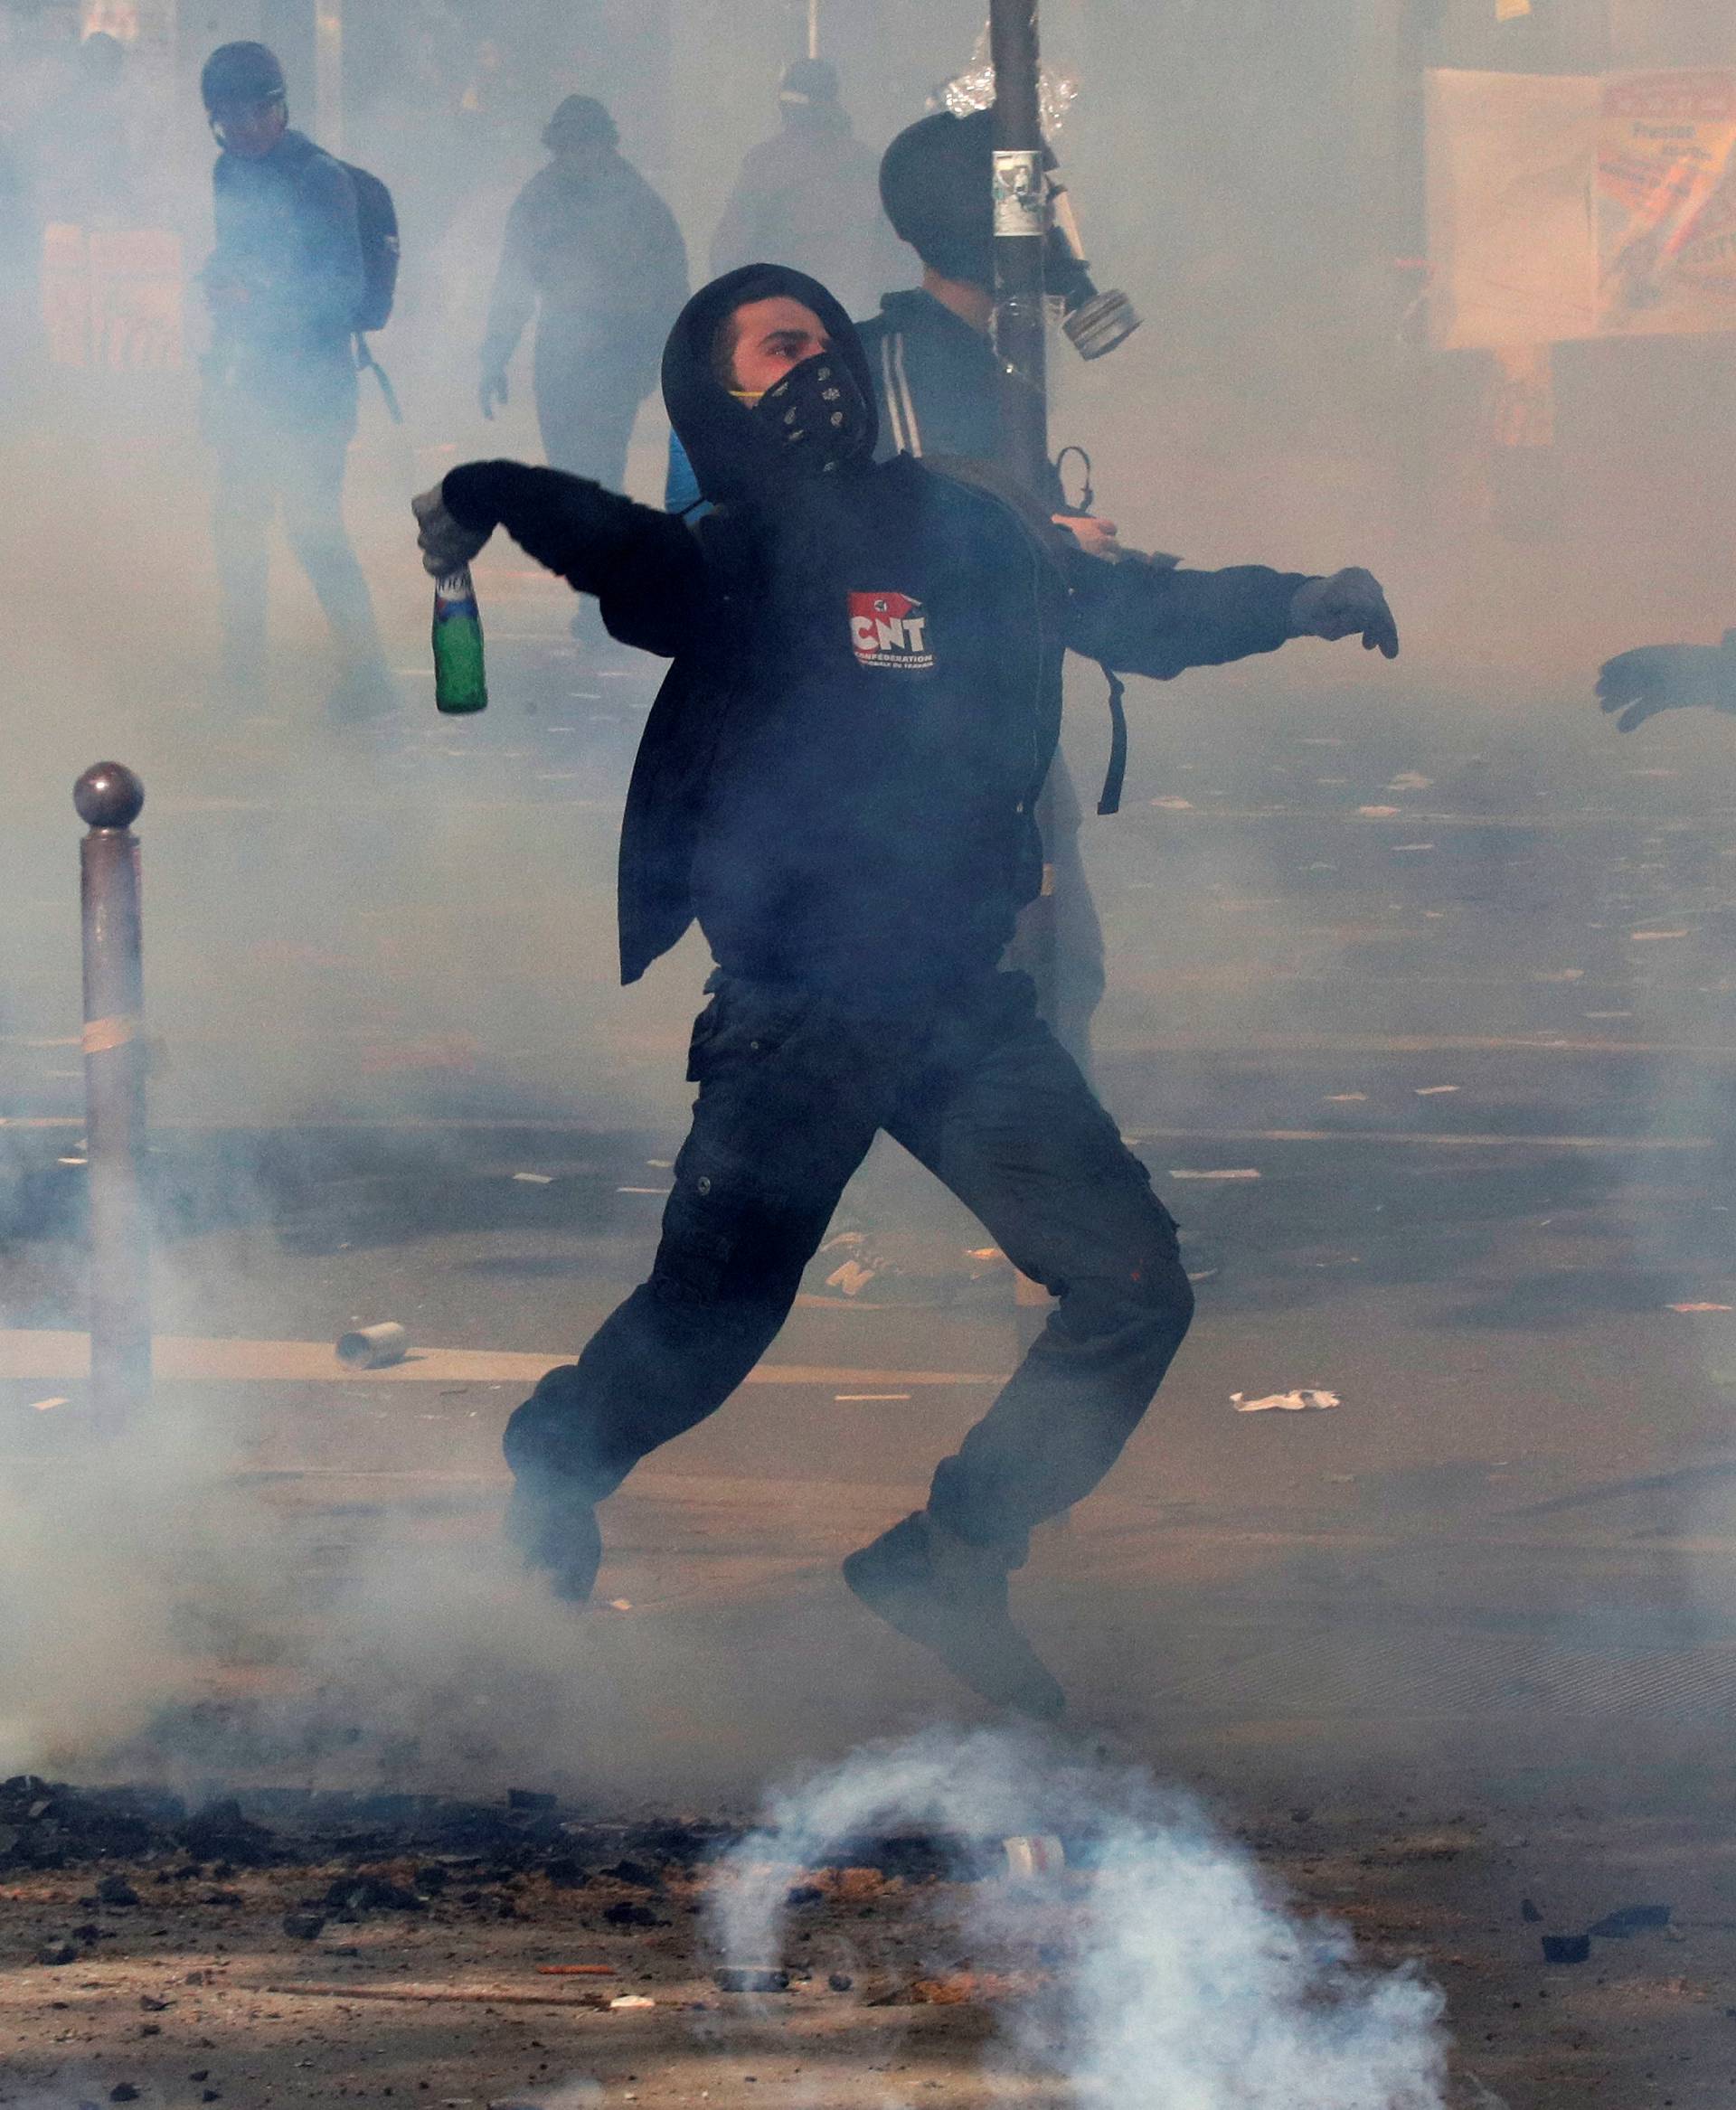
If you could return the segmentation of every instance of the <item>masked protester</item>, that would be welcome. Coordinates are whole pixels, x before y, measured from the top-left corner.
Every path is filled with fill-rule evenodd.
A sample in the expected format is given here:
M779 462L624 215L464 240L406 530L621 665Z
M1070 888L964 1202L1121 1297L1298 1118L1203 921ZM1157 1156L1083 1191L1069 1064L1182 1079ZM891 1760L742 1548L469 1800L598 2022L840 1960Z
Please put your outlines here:
M599 1330L577 1364L549 1372L507 1425L512 1532L563 1597L587 1597L601 1555L595 1510L644 1455L718 1408L776 1338L844 1186L884 1128L977 1213L996 1244L1059 1300L1041 1337L982 1421L936 1470L928 1504L845 1562L855 1596L991 1700L1047 1719L1064 1697L1010 1617L1007 1589L1033 1526L1080 1500L1114 1464L1184 1337L1193 1305L1172 1220L1075 1066L1035 1016L1030 981L997 964L1043 864L1033 807L1055 750L1066 648L1160 677L1354 627L1392 654L1398 645L1380 588L1363 572L1324 581L1254 568L1204 573L1100 563L1036 516L903 455L876 464L873 380L856 331L823 286L790 269L751 266L710 285L684 308L664 354L664 397L712 509L693 527L579 480L505 461L463 466L417 503L425 561L437 573L474 557L496 524L580 591L595 594L612 634L674 662L646 729L627 797L618 880L622 971L632 983L698 918L718 967L693 1034L688 1075L700 1089L650 1277Z
M508 399L507 369L527 323L537 313L533 387L540 427L548 464L615 486L621 483L638 406L655 387L661 345L688 291L684 245L673 216L653 189L618 151L616 127L599 101L575 94L561 103L542 137L552 158L524 188L511 209L481 356L480 405L486 418Z
M214 524L223 612L223 691L226 701L257 708L266 691L269 532L274 514L314 588L333 635L341 667L328 706L338 722L363 721L389 711L396 702L367 586L344 527L342 508L347 451L358 420L354 337L366 287L354 188L347 169L288 125L283 70L265 45L243 42L219 47L205 64L201 83L209 122L222 149L213 174L216 247L203 276L213 328L204 374L203 428L217 454L217 489Z

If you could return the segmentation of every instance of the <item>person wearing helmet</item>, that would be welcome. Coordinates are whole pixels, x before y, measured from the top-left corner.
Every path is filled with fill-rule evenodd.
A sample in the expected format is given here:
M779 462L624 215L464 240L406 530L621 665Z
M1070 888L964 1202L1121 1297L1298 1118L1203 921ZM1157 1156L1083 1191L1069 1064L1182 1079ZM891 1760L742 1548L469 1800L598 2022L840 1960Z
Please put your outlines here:
M655 387L661 344L688 291L685 247L673 215L654 189L618 151L617 128L605 106L591 97L572 94L560 103L542 136L552 159L524 188L510 211L481 353L480 408L486 419L508 400L508 368L524 328L537 316L533 384L540 429L549 465L617 487L623 480L631 434L640 404Z
M259 709L268 686L269 530L275 515L312 585L333 635L339 667L327 706L337 723L361 722L387 713L396 702L368 588L343 521L343 484L358 410L354 335L366 287L354 184L344 166L289 125L285 79L277 57L260 42L221 45L205 62L201 85L209 124L221 149L212 174L216 244L203 277L213 327L205 372L203 425L217 456L215 534L223 611L222 689L227 702Z
M799 59L785 69L778 89L779 133L748 152L711 244L711 268L714 277L758 259L785 264L826 279L852 314L859 311L883 284L896 250L880 214L873 152L856 138L841 102L838 72L823 59Z
M506 461L465 464L415 502L425 565L439 577L474 559L496 526L599 605L611 635L673 661L638 749L623 822L618 899L622 978L633 983L697 920L718 966L688 1056L699 1093L650 1277L601 1327L577 1362L548 1372L506 1427L513 1535L564 1597L588 1598L601 1554L595 1509L647 1454L718 1409L776 1338L846 1184L883 1128L977 1213L998 1246L1058 1298L1042 1335L981 1422L936 1469L927 1507L850 1558L844 1578L857 1598L994 1701L1052 1719L1065 1696L1011 1618L1007 1589L1033 1526L1080 1501L1114 1465L1186 1332L1193 1303L1172 1220L1077 1067L1035 1015L1030 981L999 966L1018 911L1042 884L1035 803L1056 749L1065 650L1163 678L1317 636L1399 649L1384 595L1365 571L1317 579L1253 566L1211 573L1100 562L1033 509L902 454L876 462L873 376L854 326L823 284L762 264L726 275L688 302L665 349L664 399L712 509L694 524L560 474Z
M992 207L992 111L957 116L943 110L919 120L892 139L879 165L879 193L887 221L923 267L920 287L882 296L878 313L861 326L880 411L882 453L992 461L1000 451L1000 388L991 333L995 307ZM1083 1070L1091 1073L1091 1023L1106 987L1102 931L1079 847L1082 808L1066 759L1058 755L1048 783L1052 816L1046 847L1056 875L1052 900L1056 921L1053 988L1046 993L1048 1022ZM1040 497L1093 555L1116 553L1114 523L1069 515L1058 476Z

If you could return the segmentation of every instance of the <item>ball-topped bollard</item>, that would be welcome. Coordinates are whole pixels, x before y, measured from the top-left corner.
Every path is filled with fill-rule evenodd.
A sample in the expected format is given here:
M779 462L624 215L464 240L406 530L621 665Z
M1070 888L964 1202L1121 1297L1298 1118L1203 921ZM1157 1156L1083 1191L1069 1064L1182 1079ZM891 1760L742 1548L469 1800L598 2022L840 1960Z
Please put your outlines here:
M79 816L91 828L127 829L137 819L146 799L142 781L133 770L115 761L101 761L90 767L79 778L73 790L73 802Z
M83 936L84 1051L89 1209L91 1402L95 1427L105 1435L118 1434L147 1404L153 1380L148 1236L142 1183L147 1149L144 1060L140 843L130 829L144 805L144 786L133 770L109 760L87 768L73 788L74 805L90 830L80 841Z

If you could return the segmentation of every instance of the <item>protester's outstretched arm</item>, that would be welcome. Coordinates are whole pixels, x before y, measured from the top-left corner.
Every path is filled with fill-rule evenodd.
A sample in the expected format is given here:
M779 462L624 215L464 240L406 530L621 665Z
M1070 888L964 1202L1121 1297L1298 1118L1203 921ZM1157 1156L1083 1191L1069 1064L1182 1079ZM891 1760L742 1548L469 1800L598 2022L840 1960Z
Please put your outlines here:
M1736 713L1736 630L1726 631L1721 645L1667 645L1633 648L1609 660L1600 670L1596 691L1603 712L1617 715L1618 730L1629 732L1658 711L1684 707L1706 707Z
M1335 639L1360 633L1366 647L1397 656L1397 630L1379 583L1368 572L1353 569L1322 579L1252 566L1199 572L1130 555L1112 563L1073 548L1065 553L1071 601L1068 645L1116 669L1167 680L1192 666L1216 664L1277 649L1290 639L1307 635Z
M610 635L646 651L670 657L686 643L703 591L703 563L692 532L678 520L564 472L504 460L467 463L449 472L440 485L414 502L425 567L438 577L470 561L500 525L536 560L597 598Z

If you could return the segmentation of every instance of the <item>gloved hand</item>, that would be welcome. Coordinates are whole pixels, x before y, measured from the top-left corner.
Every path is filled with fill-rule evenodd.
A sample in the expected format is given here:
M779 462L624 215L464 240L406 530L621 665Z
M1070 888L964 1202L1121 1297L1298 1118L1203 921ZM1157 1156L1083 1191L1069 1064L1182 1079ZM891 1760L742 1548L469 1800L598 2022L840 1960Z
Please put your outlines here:
M463 526L445 507L442 485L438 485L411 500L411 507L419 524L419 547L422 550L424 568L436 579L443 579L468 565L486 543L491 531L478 532Z
M1335 641L1360 632L1365 650L1379 649L1389 661L1399 655L1399 638L1394 620L1379 581L1365 569L1352 566L1326 578L1308 580L1297 589L1289 610L1291 636L1317 636Z
M1736 630L1731 630L1719 646L1672 645L1634 648L1612 657L1601 667L1596 691L1604 713L1618 713L1617 730L1628 732L1659 711L1674 708L1705 706L1736 712Z
M485 369L478 390L478 403L484 419L492 421L495 406L505 407L509 399L507 373L504 367Z

